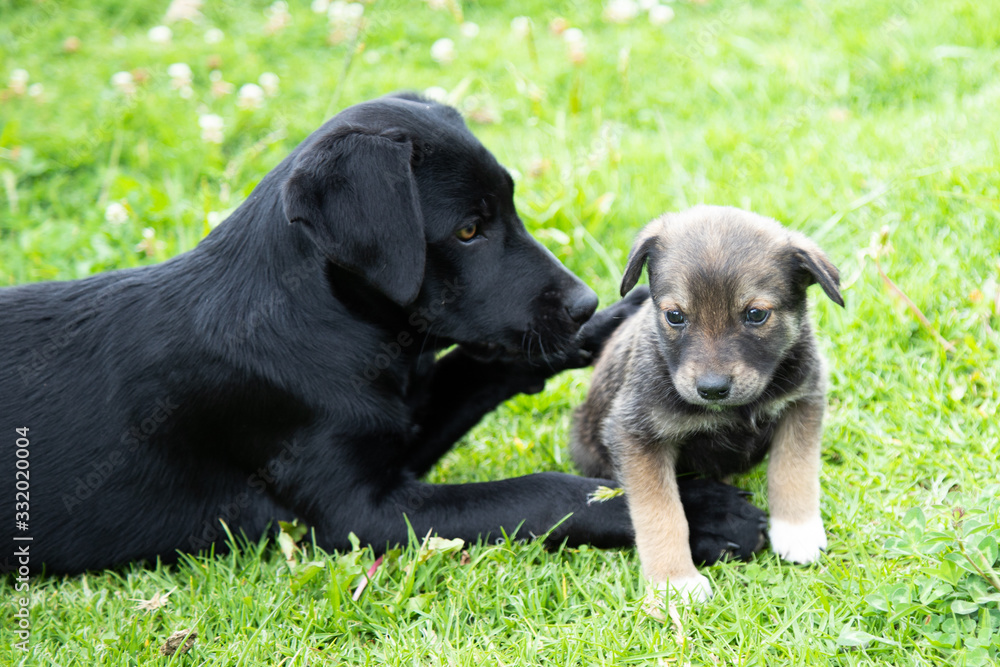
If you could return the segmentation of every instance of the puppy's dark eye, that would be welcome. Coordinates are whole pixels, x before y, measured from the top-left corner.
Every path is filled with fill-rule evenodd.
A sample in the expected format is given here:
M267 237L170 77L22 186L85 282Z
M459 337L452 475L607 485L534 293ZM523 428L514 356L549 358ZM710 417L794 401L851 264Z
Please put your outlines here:
M667 322L673 327L678 327L682 326L686 323L686 319L684 315L680 310L672 309L664 312L664 316Z
M750 308L746 313L746 319L747 323L755 325L763 324L768 318L770 314L770 310L759 308Z
M478 225L475 223L470 223L456 231L455 236L461 241L468 242L475 238L478 233Z

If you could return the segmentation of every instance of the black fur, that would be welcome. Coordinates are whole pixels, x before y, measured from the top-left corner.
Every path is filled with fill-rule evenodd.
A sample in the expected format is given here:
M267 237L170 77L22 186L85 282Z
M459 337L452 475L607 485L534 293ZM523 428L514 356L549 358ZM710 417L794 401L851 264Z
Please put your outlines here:
M484 414L516 393L539 391L552 373L588 364L614 329L647 295L643 291L593 316L596 296L526 232L513 206L513 180L448 107L403 94L350 107L312 134L263 180L235 213L192 250L159 265L100 274L83 280L25 285L0 290L0 403L6 441L2 447L4 537L11 545L15 427L29 428L31 569L71 573L141 559L173 560L177 554L224 546L223 519L233 533L256 538L278 519L300 518L314 528L318 544L327 549L347 548L350 531L378 549L407 540L407 518L415 531L474 540L519 531L520 537L543 534L570 514L549 539L614 547L632 543L633 536L624 499L587 505L587 496L604 481L551 472L479 484L431 485L418 480ZM737 542L757 518L741 514L747 505L733 488L705 481L685 486L696 554L708 560L719 544ZM467 244L456 237L456 230L475 224L478 234Z

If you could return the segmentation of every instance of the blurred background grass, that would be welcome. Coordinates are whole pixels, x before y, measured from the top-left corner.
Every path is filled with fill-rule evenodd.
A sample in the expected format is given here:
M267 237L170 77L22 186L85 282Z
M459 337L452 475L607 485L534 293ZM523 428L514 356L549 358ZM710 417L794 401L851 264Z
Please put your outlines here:
M831 402L825 439L824 514L832 537L829 555L817 569L787 568L768 555L749 565L721 565L708 570L719 593L709 605L663 625L641 614L637 562L632 553L567 550L549 555L532 546L475 547L472 556L497 566L473 571L442 555L426 561L427 590L440 592L404 614L389 609L404 575L391 572L355 605L329 597L340 566L328 558L327 575L291 593L284 560L273 551L179 565L38 582L33 664L145 663L171 630L198 622L205 643L191 663L310 664L317 660L401 664L670 662L756 664L806 663L987 664L997 659L1000 613L991 592L988 536L1000 533L994 501L1000 449L997 408L1000 253L1000 5L970 1L789 2L487 2L261 3L173 3L186 16L168 17L168 2L0 1L0 285L75 277L163 260L196 245L304 137L340 108L399 89L428 90L462 109L476 135L516 174L518 207L529 229L610 303L633 235L652 216L698 203L739 205L776 218L815 237L841 269L848 306L842 311L814 293L814 315L831 367ZM430 474L437 481L483 480L547 469L572 470L565 452L570 409L584 397L588 370L560 376L539 396L519 397L490 417ZM135 615L131 598L180 587L172 604L150 614ZM953 520L956 508L988 517L971 535ZM961 569L963 549L981 548L987 570ZM741 479L764 504L762 473ZM10 644L10 616L0 629L0 661ZM873 258L898 287L890 290L876 268Z

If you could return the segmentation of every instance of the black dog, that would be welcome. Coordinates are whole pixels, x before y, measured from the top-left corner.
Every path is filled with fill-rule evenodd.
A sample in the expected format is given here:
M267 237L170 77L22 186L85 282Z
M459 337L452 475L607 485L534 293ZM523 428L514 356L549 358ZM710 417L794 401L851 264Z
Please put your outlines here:
M242 206L193 250L158 265L103 274L79 281L18 286L0 291L0 404L4 420L3 478L10 481L20 460L29 460L30 491L4 490L6 538L30 536L30 568L72 572L140 559L175 559L178 550L193 552L226 542L220 519L235 533L257 538L276 520L299 517L315 529L317 542L326 549L347 548L350 531L378 549L407 540L408 529L473 540L518 531L521 537L544 534L568 515L548 539L605 546L629 545L634 537L623 498L588 505L588 495L606 481L550 472L479 484L431 485L417 480L484 414L515 393L541 390L548 375L588 363L619 322L638 306L641 296L594 314L597 296L526 232L514 209L512 178L470 133L455 110L408 94L349 107L314 133L260 183ZM727 547L745 555L758 541L763 517L730 486L698 481L684 489L695 557L713 561Z

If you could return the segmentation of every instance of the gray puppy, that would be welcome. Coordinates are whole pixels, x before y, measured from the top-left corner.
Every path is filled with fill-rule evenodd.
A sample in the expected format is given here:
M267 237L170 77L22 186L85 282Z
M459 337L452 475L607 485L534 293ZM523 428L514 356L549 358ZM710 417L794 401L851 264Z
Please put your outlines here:
M587 401L576 410L571 446L575 462L586 476L616 478L625 489L644 575L660 590L668 586L688 600L706 600L712 593L708 579L697 572L688 541L688 528L675 477L688 471L719 478L749 470L769 452L768 493L771 516L769 535L773 550L787 560L804 564L816 560L827 543L819 506L820 431L825 407L826 373L807 314L806 288L817 282L831 300L842 306L838 270L812 241L770 219L734 208L700 206L681 213L660 216L643 229L630 252L621 286L622 296L631 291L647 264L651 297L610 339L597 362Z

